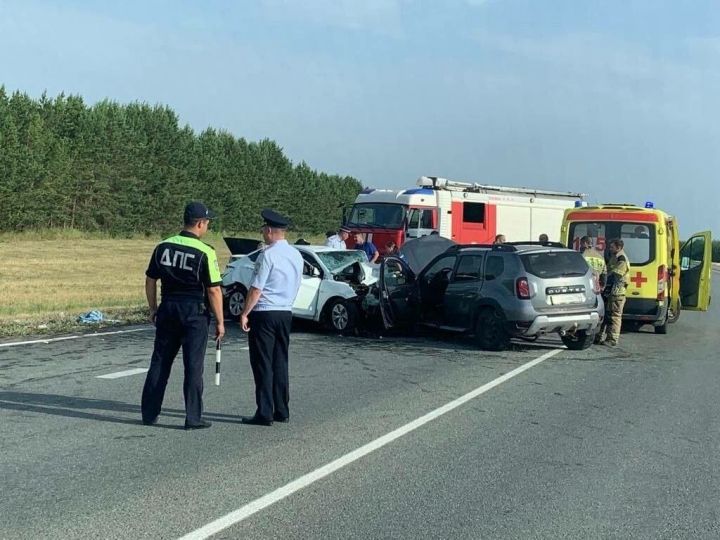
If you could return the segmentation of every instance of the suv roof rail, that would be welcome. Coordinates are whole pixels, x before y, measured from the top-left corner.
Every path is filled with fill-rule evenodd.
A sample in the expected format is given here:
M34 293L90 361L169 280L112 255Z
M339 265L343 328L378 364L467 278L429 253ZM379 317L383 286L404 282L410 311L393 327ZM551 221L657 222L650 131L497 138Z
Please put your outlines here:
M505 243L501 244L457 244L449 247L447 251L455 251L460 249L473 248L487 249L495 251L502 251L513 252L518 251L516 247L510 243Z
M533 246L535 245L540 246L560 248L566 248L568 247L560 242L548 241L549 242L532 241L514 241L512 242L507 242L504 244L509 244L514 246L523 245L528 245Z

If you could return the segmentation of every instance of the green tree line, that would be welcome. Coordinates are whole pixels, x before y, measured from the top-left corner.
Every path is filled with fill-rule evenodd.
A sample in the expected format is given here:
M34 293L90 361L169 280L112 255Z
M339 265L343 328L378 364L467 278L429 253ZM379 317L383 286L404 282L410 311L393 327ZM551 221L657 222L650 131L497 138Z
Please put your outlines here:
M187 125L181 126L175 112L166 106L141 103L121 104L106 100L88 107L80 96L62 94L52 99L44 94L37 100L17 91L9 95L0 85L0 214L7 231L66 228L120 235L140 233L164 233L178 228L184 205L191 200L202 200L219 215L217 226L226 231L256 230L260 224L259 211L269 206L291 217L295 230L316 233L337 227L341 218L340 205L352 202L362 186L356 179L317 172L304 163L293 164L274 141L249 142L224 131L209 128L198 134Z
M720 241L716 240L713 243L712 258L713 262L717 262L720 263Z

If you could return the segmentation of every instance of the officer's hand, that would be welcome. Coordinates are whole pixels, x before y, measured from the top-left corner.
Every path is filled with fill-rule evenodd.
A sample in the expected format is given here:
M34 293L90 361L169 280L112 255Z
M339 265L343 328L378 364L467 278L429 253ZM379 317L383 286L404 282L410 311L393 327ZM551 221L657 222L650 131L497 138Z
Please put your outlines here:
M216 324L216 328L215 339L217 341L221 341L225 333L224 323L220 323L222 324Z
M241 327L244 332L249 332L250 330L249 324L249 320L247 315L241 315L241 322L240 320Z
M149 316L148 315L148 320L151 324L155 325L156 324L157 312L152 310L151 309Z

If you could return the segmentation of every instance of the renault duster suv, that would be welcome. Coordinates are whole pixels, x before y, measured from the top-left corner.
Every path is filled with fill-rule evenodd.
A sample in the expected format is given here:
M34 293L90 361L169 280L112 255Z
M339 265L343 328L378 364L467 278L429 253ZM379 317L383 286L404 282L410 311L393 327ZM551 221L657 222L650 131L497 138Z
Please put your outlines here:
M500 350L506 347L511 337L534 339L544 334L557 333L569 349L584 349L591 346L604 316L604 306L593 273L581 254L555 243L528 243L493 245L451 245L420 269L411 267L407 258L389 257L383 261L380 271L380 307L386 327L419 324L455 331L472 333L480 347L492 350Z

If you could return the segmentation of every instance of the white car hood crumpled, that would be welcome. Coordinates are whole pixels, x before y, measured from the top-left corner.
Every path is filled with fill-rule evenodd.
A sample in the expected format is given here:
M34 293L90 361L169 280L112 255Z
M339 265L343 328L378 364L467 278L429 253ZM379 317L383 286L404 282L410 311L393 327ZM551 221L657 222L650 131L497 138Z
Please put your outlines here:
M361 283L367 285L371 285L379 281L379 273L380 265L377 264L365 263L360 262L364 277ZM348 264L338 268L333 272L333 275L337 275L343 272L342 271L356 263L358 261L353 261Z

